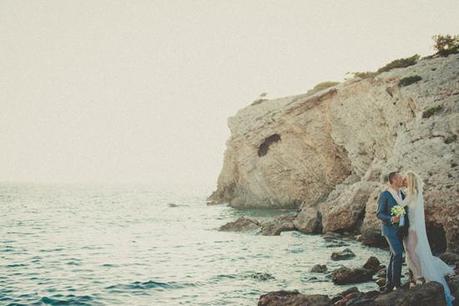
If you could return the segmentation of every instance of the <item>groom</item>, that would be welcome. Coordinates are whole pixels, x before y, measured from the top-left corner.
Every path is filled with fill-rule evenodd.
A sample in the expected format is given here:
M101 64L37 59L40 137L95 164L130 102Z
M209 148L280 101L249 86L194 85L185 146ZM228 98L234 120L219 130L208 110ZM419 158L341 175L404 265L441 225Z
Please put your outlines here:
M389 190L386 190L379 194L378 202L378 206L376 214L377 218L382 221L382 232L390 247L391 256L390 257L390 261L387 267L386 276L386 284L382 291L386 293L401 287L402 252L404 252L403 243L403 236L408 225L408 218L406 214L404 218L405 223L404 227L399 227L400 216L391 216L391 208L398 204ZM405 194L399 189L404 186L404 179L398 172L391 172L388 177L389 183L388 188L390 188L398 194L401 199L405 199Z

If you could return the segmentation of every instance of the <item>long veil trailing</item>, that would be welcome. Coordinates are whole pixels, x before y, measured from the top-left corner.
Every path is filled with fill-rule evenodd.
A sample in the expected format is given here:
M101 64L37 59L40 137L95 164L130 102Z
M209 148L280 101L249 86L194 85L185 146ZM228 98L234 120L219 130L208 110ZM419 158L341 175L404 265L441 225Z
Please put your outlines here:
M421 271L421 275L428 281L436 281L443 284L446 301L448 306L451 305L454 298L451 294L449 287L444 276L455 273L453 267L448 265L439 258L440 257L433 256L427 236L426 231L424 209L423 186L422 180L416 175L415 176L417 181L418 191L416 198L412 199L415 203L413 208L409 209L408 214L414 208L414 223L417 236L417 243L415 248L415 252L419 260Z

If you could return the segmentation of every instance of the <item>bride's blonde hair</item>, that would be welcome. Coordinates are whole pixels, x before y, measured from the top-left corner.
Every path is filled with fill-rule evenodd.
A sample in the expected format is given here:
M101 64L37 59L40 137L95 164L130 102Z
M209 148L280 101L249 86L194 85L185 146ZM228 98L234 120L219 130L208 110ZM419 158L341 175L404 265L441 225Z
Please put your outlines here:
M406 173L407 177L407 191L409 195L418 195L421 191L422 193L422 182L420 178L416 173L412 171L409 171Z

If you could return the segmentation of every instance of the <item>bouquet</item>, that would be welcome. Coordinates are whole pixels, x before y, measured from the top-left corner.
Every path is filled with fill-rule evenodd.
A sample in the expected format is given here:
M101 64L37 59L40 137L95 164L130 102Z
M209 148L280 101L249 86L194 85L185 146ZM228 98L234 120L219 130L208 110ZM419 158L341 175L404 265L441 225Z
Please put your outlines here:
M391 215L395 216L399 216L400 218L399 225L400 227L404 225L404 217L406 213L404 207L400 205L395 205L391 210Z

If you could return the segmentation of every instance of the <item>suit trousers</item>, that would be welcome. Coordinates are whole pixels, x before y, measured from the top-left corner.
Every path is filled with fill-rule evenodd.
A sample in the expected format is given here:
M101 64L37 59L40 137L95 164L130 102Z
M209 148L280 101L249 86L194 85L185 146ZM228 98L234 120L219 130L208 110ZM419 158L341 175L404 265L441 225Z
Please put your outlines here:
M394 231L384 235L389 245L391 254L389 263L387 267L386 274L386 287L393 288L394 286L398 287L402 286L401 285L402 256L404 249L402 239L398 232Z

